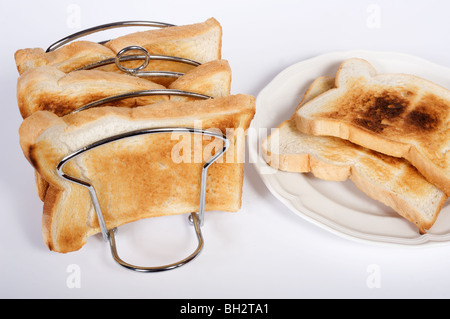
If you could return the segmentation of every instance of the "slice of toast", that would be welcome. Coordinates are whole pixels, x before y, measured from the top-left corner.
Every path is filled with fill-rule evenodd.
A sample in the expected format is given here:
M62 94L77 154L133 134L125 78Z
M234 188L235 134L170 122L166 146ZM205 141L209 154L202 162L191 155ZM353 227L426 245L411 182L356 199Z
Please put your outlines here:
M33 68L43 66L53 66L64 73L68 73L94 63L115 57L117 53L115 53L108 48L101 44L93 42L81 40L70 43L54 51L48 52L41 48L30 48L20 49L16 51L14 56L17 69L20 75Z
M421 233L426 232L434 223L447 197L442 191L429 182L406 160L385 155L362 147L345 140L335 137L308 135L297 130L294 116L283 123L261 144L265 160L273 167L284 171L305 173L310 172L315 176L324 180L339 181L352 180L358 188L372 198L377 200L392 208L400 215L417 226ZM299 104L296 110L300 110L310 101L312 102L326 92L334 88L335 83L333 77L320 77L314 81Z
M16 65L20 74L31 68L46 65L52 65L64 73L68 73L90 64L110 58L114 58L119 51L128 46L135 45L143 47L152 55L162 55L180 57L203 63L221 58L222 32L221 26L216 19L211 18L203 22L187 25L183 25L132 33L122 36L107 42L104 45L89 41L75 41L48 53L40 48L30 48L18 50L15 54ZM151 60L144 70L153 71L171 71L185 73L194 66L177 62L155 60ZM125 67L132 68L142 65L142 61L130 61L122 63ZM122 72L113 64L97 68L101 70ZM152 78L152 81L166 85L174 80L172 79Z
M59 116L65 115L87 104L107 97L140 90L165 89L165 86L141 78L113 72L108 72L97 70L87 70L75 71L67 74L59 70L53 66L44 66L31 69L21 75L17 82L17 99L19 110L24 119L39 110L44 110L51 111ZM145 96L143 97L126 99L115 102L114 105L129 107L150 104L165 100L169 100L169 96Z
M67 74L52 66L43 66L28 70L19 77L17 84L17 100L20 112L24 119L38 110L46 110L54 112L57 116L63 116L91 102L112 96L142 90L157 90L166 89L166 87L146 79L119 73L96 70L86 70L74 71ZM187 72L172 83L168 88L203 94L213 97L223 97L230 94L231 80L231 70L226 60L213 60L197 67ZM157 95L153 96L142 96L116 101L109 105L132 107L146 105L171 99L179 101L193 99L180 96Z
M365 60L353 58L342 62L336 76L336 87L305 104L295 114L296 127L306 134L336 136L353 142L357 144L388 155L406 158L426 178L450 196L450 91L426 80L408 74L377 74L374 68Z
M50 184L45 196L43 218L43 234L45 242L52 251L65 252L78 250L86 243L87 237L100 231L88 190L83 187L60 178L56 172L56 165L67 155L97 140L121 133L145 128L178 127L189 127L207 129L225 134L230 139L231 145L227 152L208 168L206 199L205 205L207 211L213 210L234 212L240 209L241 202L243 175L243 156L245 141L245 133L255 112L254 97L247 95L233 95L223 98L184 102L171 101L133 108L100 107L61 117L47 111L37 111L24 120L20 128L20 143L25 156L42 177ZM138 136L103 145L68 162L64 169L65 173L92 183L96 190L108 229L143 218L194 212L199 210L200 179L203 162L223 146L222 140L212 138L199 138L189 133L171 135L166 133Z

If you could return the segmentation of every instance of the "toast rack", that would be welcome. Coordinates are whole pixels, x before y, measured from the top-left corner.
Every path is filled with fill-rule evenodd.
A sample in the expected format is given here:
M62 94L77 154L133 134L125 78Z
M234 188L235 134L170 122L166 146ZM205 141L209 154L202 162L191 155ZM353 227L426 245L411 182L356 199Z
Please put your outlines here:
M207 171L210 165L212 164L226 152L230 145L230 142L226 135L220 134L206 130L186 127L165 127L161 128L150 128L131 131L111 136L94 142L79 149L64 157L57 165L56 170L59 177L82 186L88 189L99 223L102 236L105 241L109 242L111 253L114 260L121 266L129 270L146 273L151 272L159 272L174 269L184 265L198 256L204 245L204 240L201 231L201 227L204 221L205 203L207 180ZM172 133L175 132L197 134L205 135L218 138L223 141L223 148L218 151L206 161L202 167L199 208L198 212L192 212L189 216L189 221L194 227L198 241L198 245L194 252L187 257L179 261L167 265L152 267L146 267L133 265L122 260L117 251L115 235L118 228L108 229L104 219L97 195L96 191L92 185L88 182L64 173L64 166L71 160L90 150L115 141L125 139L130 137L151 134ZM174 90L176 94L182 94L188 96L204 98L210 98L206 96L200 96L194 93ZM104 99L90 107L98 106L109 101L109 99ZM151 95L156 93L151 90L135 94ZM161 90L167 95L172 90ZM111 97L111 99L116 99L123 98L123 96ZM156 92L157 95L162 92ZM82 107L83 110L87 108Z
M150 60L160 60L176 62L187 64L193 66L197 66L202 63L189 59L180 57L160 55L151 55L144 47L133 45L121 49L114 58L105 59L82 67L76 70L86 70L93 69L98 67L115 63L118 69L129 74L141 77L180 77L185 73L164 71L150 71L144 72L139 70L146 68ZM155 27L160 28L171 27L176 25L166 23L150 21L123 21L119 22L114 22L93 27L74 33L59 40L48 47L46 52L51 52L79 38L98 32L116 28L135 26ZM127 68L122 65L121 62L128 61L134 61L137 60L144 60L143 64L136 68ZM140 55L123 55L129 51L140 51ZM109 41L108 40L97 42L103 44Z
M110 248L113 259L121 266L127 269L143 273L158 272L174 269L184 265L196 258L203 249L204 241L201 230L204 220L207 169L229 149L230 141L225 135L201 129L185 127L163 127L159 128L150 128L130 131L115 135L96 141L77 150L66 156L57 164L56 171L59 177L82 186L88 189L99 224L103 239L109 243ZM182 260L161 266L147 267L133 265L123 260L118 254L115 235L117 228L108 229L104 219L95 188L87 181L69 175L64 172L64 167L68 162L84 153L107 144L135 136L154 134L175 133L173 132L196 134L219 138L223 141L223 148L218 151L205 162L201 172L199 210L189 215L189 221L194 227L198 243L197 248L188 256ZM96 62L85 66L77 70L87 70L114 63L119 70L133 76L144 77L179 77L184 73L164 71L140 71L146 68L150 60L163 60L183 63L198 67L201 63L188 59L179 57L156 55L151 55L144 47L133 45L126 47L119 51L115 57ZM140 26L164 28L176 25L166 23L147 21L123 21L100 25L70 35L54 43L47 48L46 52L51 52L76 39L100 31L116 28L134 26ZM163 89L159 90L146 90L130 92L101 99L85 105L71 112L70 114L79 112L111 102L127 98L152 95L171 95L184 96L202 99L209 99L213 97L197 93L179 90ZM122 61L131 61L140 60L145 62L135 68L128 68L122 65ZM139 55L124 55L129 51L139 51ZM106 40L98 43L103 44L110 40Z

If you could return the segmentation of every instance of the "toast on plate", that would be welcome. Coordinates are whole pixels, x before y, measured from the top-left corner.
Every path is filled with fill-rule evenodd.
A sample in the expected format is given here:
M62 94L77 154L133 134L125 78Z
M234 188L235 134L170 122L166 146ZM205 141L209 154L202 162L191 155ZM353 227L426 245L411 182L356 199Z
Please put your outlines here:
M447 198L441 190L429 182L405 159L388 156L360 146L343 139L331 136L316 136L303 133L296 128L295 113L290 119L285 121L263 142L262 147L264 158L272 167L285 171L306 173L310 172L315 176L324 180L339 181L352 180L358 188L372 198L381 202L390 207L400 215L417 226L421 233L425 233L433 225ZM310 86L298 106L297 111L301 110L308 102L312 103L322 95L335 88L335 80L331 77L319 77Z

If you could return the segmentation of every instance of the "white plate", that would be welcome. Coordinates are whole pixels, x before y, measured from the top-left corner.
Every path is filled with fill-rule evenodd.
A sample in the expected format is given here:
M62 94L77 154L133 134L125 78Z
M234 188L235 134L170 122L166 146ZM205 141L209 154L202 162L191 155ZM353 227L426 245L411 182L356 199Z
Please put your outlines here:
M416 57L392 52L349 51L325 54L290 66L274 78L258 95L256 101L256 114L249 131L250 160L255 166L263 181L273 194L296 214L315 224L343 237L368 243L388 244L417 247L450 243L450 210L449 199L445 204L434 226L424 235L420 235L415 226L398 215L390 208L372 199L357 189L351 181L341 182L330 182L317 179L310 174L290 173L274 170L265 163L260 150L260 143L269 134L271 129L276 127L291 116L307 88L316 77L324 75L334 76L338 67L343 60L352 57L360 57L369 61L379 73L407 73L417 75L450 89L450 69L432 63Z

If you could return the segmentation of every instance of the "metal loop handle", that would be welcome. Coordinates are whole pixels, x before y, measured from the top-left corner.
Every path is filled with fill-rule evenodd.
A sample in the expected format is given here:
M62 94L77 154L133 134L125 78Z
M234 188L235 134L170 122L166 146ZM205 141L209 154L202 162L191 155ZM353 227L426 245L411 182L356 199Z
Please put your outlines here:
M93 27L74 33L59 40L51 45L47 48L46 52L50 52L55 50L60 47L74 40L88 35L93 33L110 29L123 27L136 26L154 27L161 28L170 27L176 25L166 23L150 21L122 21L118 22L114 22ZM98 43L104 43L110 40L106 40Z
M200 252L204 244L200 229L203 224L204 220L206 189L207 171L210 165L226 152L230 145L229 139L224 135L209 131L192 128L176 128L160 128L142 129L119 134L105 138L90 144L68 155L61 160L56 167L56 171L59 177L82 186L88 189L97 215L102 235L105 241L109 241L114 260L120 265L128 269L143 272L152 272L163 271L173 269L183 265L194 259ZM181 261L167 265L156 267L144 267L132 265L121 260L117 252L114 233L115 229L109 230L106 225L95 189L90 183L75 177L65 174L63 169L67 162L76 157L90 150L115 141L130 137L139 135L165 133L175 133L173 132L201 134L219 138L224 142L223 148L206 161L202 168L201 179L200 200L198 213L191 213L191 216L199 243L197 249L190 255Z
M150 60L150 56L147 50L144 48L140 46L129 46L120 50L117 54L115 58L115 63L116 65L121 71L129 73L134 75L137 72L142 69L143 69L148 66ZM127 51L139 51L143 53L145 58L143 63L139 66L135 68L130 68L124 67L121 63L121 58Z
M146 71L138 72L148 66L150 60L158 60L176 62L190 65L195 67L201 65L201 63L191 59L173 56L155 55L150 55L148 51L143 47L135 45L131 46L128 46L122 49L117 53L116 57L102 60L84 66L77 69L78 70L89 70L106 65L115 63L118 69L129 74L140 77L179 77L185 74L184 73L167 71ZM143 64L136 68L127 68L122 65L122 61L137 61L139 60L144 60ZM144 54L138 55L123 55L127 52L133 50L139 51Z
M127 269L132 270L139 272L157 272L174 269L182 266L186 264L191 261L199 255L203 248L204 244L203 237L201 231L200 219L197 213L192 213L188 216L192 219L196 234L197 235L198 245L194 252L187 257L177 262L172 263L164 266L152 267L145 267L133 265L126 262L122 260L118 254L116 246L115 233L117 230L117 228L108 231L109 241L110 245L111 253L114 259L118 264Z

